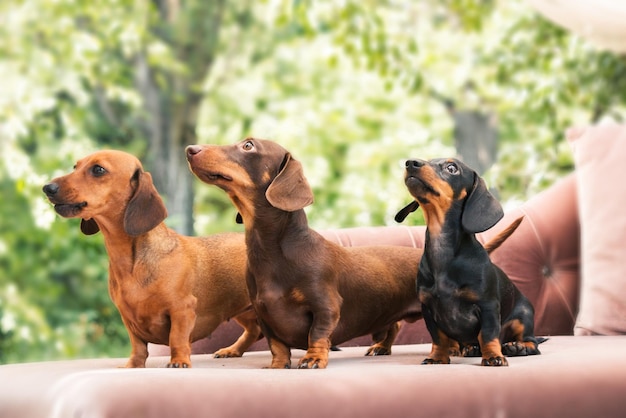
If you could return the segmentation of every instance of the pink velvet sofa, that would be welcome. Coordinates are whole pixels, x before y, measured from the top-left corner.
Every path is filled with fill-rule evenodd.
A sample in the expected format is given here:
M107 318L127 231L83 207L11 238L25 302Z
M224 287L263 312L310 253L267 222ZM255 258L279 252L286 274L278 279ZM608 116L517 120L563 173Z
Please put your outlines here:
M600 170L581 164L577 171L506 215L500 223L479 237L484 242L519 216L526 216L518 229L492 256L536 306L536 335L550 337L540 347L542 355L509 358L509 367L494 368L482 367L478 358L453 358L450 365L419 365L430 351L430 338L422 321L404 325L390 356L364 357L370 337L361 337L342 346L340 351L331 352L329 366L323 370L264 370L272 358L263 339L241 358L215 359L209 353L234 341L240 331L235 323L224 323L211 337L194 344L193 369L166 369L168 348L152 345L146 369L120 369L126 359L90 359L0 366L0 417L317 417L395 417L414 416L437 417L619 417L626 415L626 329L624 281L608 285L602 274L613 260L623 264L624 240L611 247L587 243L598 225L586 225L587 218L578 213L596 212L581 204L581 194L587 199L597 192L598 185L588 188L586 174ZM422 247L424 231L423 227L385 226L322 231L330 239L348 247L374 243ZM581 137L577 152L586 153L583 140L586 132L571 133L572 141ZM589 270L598 257L605 265L594 273ZM305 351L292 350L294 365ZM600 316L606 306L613 307L606 318ZM603 170L618 170L621 164L611 164ZM602 211L612 203L603 199ZM618 250L622 258L607 255ZM586 255L591 245L593 260Z

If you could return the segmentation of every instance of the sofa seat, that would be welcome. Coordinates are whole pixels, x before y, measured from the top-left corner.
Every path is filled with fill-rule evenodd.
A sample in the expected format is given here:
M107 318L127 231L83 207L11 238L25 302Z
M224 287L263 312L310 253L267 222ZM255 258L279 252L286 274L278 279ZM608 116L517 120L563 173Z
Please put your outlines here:
M626 406L626 358L615 349L626 346L626 336L554 336L540 346L543 355L509 358L509 367L493 368L479 366L480 358L453 358L450 365L419 365L430 351L430 344L394 345L392 356L364 357L365 347L347 347L331 354L328 368L324 370L278 370L262 369L272 361L269 351L248 352L240 359L216 359L209 355L193 355L193 369L165 369L169 357L150 357L146 369L118 369L127 359L99 359L7 365L0 367L0 417L238 417L245 416L280 417L358 417L369 416L392 417L414 416L493 417L574 417L583 416L612 417L623 416ZM293 350L293 364L305 351Z

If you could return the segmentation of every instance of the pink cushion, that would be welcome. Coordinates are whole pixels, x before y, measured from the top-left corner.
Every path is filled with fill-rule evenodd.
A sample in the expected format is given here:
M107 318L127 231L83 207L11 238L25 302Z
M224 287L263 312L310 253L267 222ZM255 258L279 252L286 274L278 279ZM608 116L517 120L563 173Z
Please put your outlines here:
M575 335L606 335L626 333L626 254L624 243L626 239L626 182L624 167L624 157L626 157L626 125L603 125L569 130L567 136L573 147L578 181L578 201L581 223L581 259L582 269L580 306L575 328Z

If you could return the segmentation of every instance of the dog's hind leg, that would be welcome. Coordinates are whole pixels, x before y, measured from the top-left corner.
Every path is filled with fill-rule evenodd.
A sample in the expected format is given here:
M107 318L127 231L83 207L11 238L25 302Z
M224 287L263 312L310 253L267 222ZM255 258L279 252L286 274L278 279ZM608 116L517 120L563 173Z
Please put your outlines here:
M401 326L401 321L395 322L386 329L380 332L372 334L374 344L370 346L365 355L366 356L391 355L392 346L400 330Z
M233 318L237 323L243 327L244 331L236 341L230 346L217 350L214 354L214 358L220 358L241 357L243 354L251 345L262 337L261 333L261 329L258 323L256 315L253 310L249 310Z
M503 328L502 349L503 354L510 357L513 356L519 356L536 355L541 354L538 348L539 341L534 337L532 324L524 324L525 321L518 319L514 319L504 324Z

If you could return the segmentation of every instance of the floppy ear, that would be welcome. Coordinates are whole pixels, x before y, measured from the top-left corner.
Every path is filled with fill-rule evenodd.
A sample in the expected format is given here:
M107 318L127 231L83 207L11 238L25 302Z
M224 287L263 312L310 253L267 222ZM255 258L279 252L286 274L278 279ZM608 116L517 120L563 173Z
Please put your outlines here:
M138 169L133 176L132 180L137 182L135 190L126 208L124 220L124 228L127 233L132 236L137 236L146 233L155 227L167 217L167 211L161 198L153 184L151 175Z
M419 203L415 200L414 200L406 206L399 211L394 218L396 222L400 223L404 221L409 214L415 211L419 208Z
M81 219L81 221L80 228L82 233L86 235L92 235L98 233L100 229L94 219L90 218L91 219Z
M475 174L474 186L470 194L467 198L462 216L462 225L465 230L470 233L477 233L485 231L495 225L504 215L503 210L500 204L488 190L483 179L477 174Z
M287 154L283 163L283 168L274 179L266 191L266 197L269 203L276 208L291 212L301 209L313 203L313 193L304 175L301 163L292 158L290 154Z

